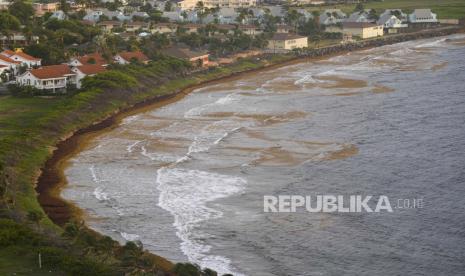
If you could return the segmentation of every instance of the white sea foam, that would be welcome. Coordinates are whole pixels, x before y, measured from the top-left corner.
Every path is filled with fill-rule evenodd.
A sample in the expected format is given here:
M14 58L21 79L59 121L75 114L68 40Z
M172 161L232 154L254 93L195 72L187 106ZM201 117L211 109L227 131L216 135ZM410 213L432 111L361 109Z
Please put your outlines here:
M100 187L95 188L93 192L93 194L97 200L102 201L108 201L109 199L108 193L104 192L104 187L98 186Z
M137 141L127 146L127 152L132 153L135 146L136 146L140 143L144 141L145 140L141 140Z
M323 81L313 78L314 77L310 74L306 74L306 75L302 77L294 82L295 85L299 85L307 83L319 83L323 82Z
M436 47L441 45L441 43L445 42L447 38L443 38L433 41L420 44L415 46L415 48Z
M180 157L171 155L166 154L162 154L154 152L148 152L148 151L145 146L141 146L141 155L142 155L148 158L153 161L168 162L176 162L176 161Z
M184 118L190 119L188 118L194 118L202 115L203 112L207 110L213 106L220 105L226 105L231 103L237 100L239 94L235 93L230 93L232 94L227 94L227 95L218 99L214 102L212 103L208 103L191 109L186 112L185 111Z
M130 123L138 119L139 117L140 119L141 114L137 114L137 115L130 116L126 118L123 119L121 123L121 125L125 125Z
M120 235L127 241L136 241L140 239L139 235L135 234L131 234L124 232L120 232Z
M221 274L234 272L228 259L221 256L208 255L211 247L196 238L199 234L192 231L204 221L213 219L217 219L223 216L222 211L206 206L210 202L236 194L242 191L246 184L246 180L242 178L196 170L163 167L157 171L157 182L160 193L158 206L170 212L174 217L174 225L177 230L176 234L182 240L181 249L191 262L197 263L203 267L208 267L213 269Z

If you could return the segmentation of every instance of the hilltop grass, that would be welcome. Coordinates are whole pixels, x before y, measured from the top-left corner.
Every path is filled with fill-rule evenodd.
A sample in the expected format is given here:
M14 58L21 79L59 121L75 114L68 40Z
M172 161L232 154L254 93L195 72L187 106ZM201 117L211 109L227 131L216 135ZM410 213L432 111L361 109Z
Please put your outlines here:
M383 1L380 1L364 3L364 7L377 10L379 14L386 9L390 9L399 8L409 13L415 9L422 8L431 8L433 12L437 13L439 19L458 19L465 18L465 0L392 0L387 0ZM321 12L328 8L337 8L342 10L346 13L352 13L356 5L354 4L339 4L341 5L336 5L308 8L311 10L317 10Z

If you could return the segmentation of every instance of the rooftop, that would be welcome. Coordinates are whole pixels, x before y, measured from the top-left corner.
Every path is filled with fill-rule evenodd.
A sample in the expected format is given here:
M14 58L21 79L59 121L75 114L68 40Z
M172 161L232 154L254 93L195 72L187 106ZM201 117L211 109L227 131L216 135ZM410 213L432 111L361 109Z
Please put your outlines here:
M68 65L64 64L59 64L61 65L55 65L45 66L35 69L33 69L29 72L37 78L42 79L60 78L65 76L74 74L70 69Z

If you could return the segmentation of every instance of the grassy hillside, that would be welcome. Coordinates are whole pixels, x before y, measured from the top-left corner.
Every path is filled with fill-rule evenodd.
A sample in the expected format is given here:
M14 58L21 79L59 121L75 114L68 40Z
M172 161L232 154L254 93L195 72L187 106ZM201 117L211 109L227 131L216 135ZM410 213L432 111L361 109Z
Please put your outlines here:
M367 8L377 9L375 10L380 11L387 9L399 8L405 10L406 12L410 12L415 9L420 8L431 8L433 12L437 13L439 18L444 19L456 19L465 18L465 0L385 0L383 1L379 1L366 3L363 5ZM349 13L353 12L356 4L346 4L342 5L333 5L329 7L328 6L313 8L309 8L312 10L317 10L322 11L328 8L338 8L343 10L344 12Z

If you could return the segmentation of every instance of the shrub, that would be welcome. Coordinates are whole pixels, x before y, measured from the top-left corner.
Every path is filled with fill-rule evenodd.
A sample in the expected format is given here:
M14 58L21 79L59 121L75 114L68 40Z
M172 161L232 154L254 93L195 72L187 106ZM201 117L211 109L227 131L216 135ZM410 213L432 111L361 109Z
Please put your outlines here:
M135 78L123 72L115 70L112 70L103 72L91 77L85 77L82 81L82 89L101 88L127 88L135 86L137 82Z

